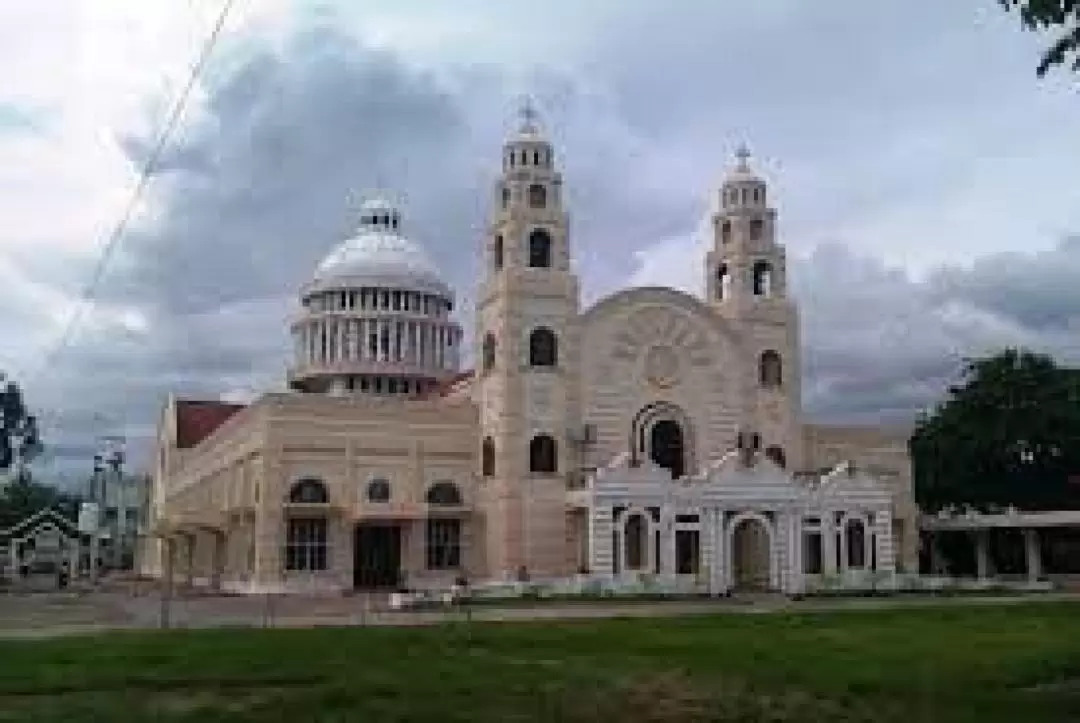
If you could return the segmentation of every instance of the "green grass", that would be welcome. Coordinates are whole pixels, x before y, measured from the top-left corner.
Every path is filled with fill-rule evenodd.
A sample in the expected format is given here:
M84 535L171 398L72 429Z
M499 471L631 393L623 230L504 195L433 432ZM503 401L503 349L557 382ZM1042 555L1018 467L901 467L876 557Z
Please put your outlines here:
M1045 602L1031 605L957 606L781 615L767 614L523 624L453 624L435 628L187 631L128 633L32 641L0 641L0 721L68 722L115 721L583 721L948 721L1080 721L1080 604Z

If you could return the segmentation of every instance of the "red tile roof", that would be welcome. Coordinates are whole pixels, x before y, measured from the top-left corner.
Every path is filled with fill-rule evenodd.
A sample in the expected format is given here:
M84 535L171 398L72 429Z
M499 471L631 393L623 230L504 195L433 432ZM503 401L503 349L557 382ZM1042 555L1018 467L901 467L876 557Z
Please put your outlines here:
M175 405L176 413L176 446L183 449L194 447L209 436L234 414L243 409L245 405L206 400L178 400Z
M454 390L457 385L473 377L475 373L473 370L466 370L416 396L417 399L424 400L430 400L445 397Z

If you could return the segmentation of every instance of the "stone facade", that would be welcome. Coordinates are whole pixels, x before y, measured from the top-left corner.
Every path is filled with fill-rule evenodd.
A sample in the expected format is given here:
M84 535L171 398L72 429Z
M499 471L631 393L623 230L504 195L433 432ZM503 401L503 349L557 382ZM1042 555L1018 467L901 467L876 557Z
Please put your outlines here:
M342 589L372 585L443 586L455 579L545 579L626 571L611 528L634 506L649 512L645 529L666 532L651 569L674 576L688 539L695 539L696 574L705 569L713 593L739 587L733 569L756 570L771 589L798 590L807 576L802 539L810 532L832 541L848 519L861 519L862 564L890 572L915 566L916 518L904 431L804 424L801 408L798 313L787 292L786 261L767 187L742 152L714 200L711 247L705 259L706 299L665 288L628 289L581 310L579 283L571 263L571 234L557 155L530 112L503 148L476 303L476 370L457 374L457 328L448 318L454 302L414 247L398 236L399 212L386 205L378 256L367 241L349 242L349 287L329 261L321 265L316 287L336 305L305 311L297 342L296 392L266 395L246 408L226 413L186 448L180 441L184 402L172 400L162 420L150 510L155 537L144 539L142 567L149 575L177 574L236 589ZM381 268L392 268L393 289L434 289L438 315L418 319L441 333L432 348L441 354L426 361L422 345L408 346L397 368L392 345L367 334L368 322L392 329L408 306L352 313ZM745 523L763 525L754 544L728 540ZM840 465L850 462L852 483L827 485ZM386 393L395 373L410 395ZM352 374L381 375L361 388ZM327 358L326 328L336 339ZM826 542L822 559L833 560L831 542ZM348 323L329 327L337 313Z

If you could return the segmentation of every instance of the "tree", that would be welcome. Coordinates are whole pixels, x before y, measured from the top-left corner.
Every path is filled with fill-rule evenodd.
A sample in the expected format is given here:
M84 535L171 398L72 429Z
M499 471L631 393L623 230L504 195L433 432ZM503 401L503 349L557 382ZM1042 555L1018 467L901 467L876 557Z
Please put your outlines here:
M0 391L0 472L5 475L14 471L16 478L28 474L27 465L41 453L42 447L35 416L30 414L25 404L21 388L17 383L0 373L0 383L3 387Z
M1080 470L1080 372L1059 366L1048 356L1024 350L1007 349L993 357L966 362L962 383L949 389L947 398L936 410L920 419L910 442L916 499L924 511L935 512L943 508L969 506L982 512L1013 506L1019 509L1049 509L1080 508L1080 491L1072 481Z
M65 493L53 486L34 481L28 474L15 479L0 490L0 531L15 525L27 517L45 508L52 508L73 522L77 519L80 501L78 497Z
M1080 72L1080 0L999 0L1000 4L1008 11L1019 9L1021 24L1024 29L1029 31L1042 32L1052 28L1060 28L1063 32L1045 51L1036 71L1039 78L1043 77L1051 68L1065 64L1071 56L1071 70Z

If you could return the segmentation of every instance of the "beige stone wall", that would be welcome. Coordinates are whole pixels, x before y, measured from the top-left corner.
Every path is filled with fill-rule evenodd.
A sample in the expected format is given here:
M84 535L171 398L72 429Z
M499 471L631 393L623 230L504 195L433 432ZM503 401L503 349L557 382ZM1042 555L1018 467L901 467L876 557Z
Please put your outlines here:
M415 585L457 576L459 571L426 572L424 550L425 492L432 483L451 480L463 494L466 511L477 507L477 413L471 402L407 401L398 399L344 398L295 394L270 394L234 416L207 440L185 454L181 465L163 480L165 519L172 524L202 525L223 535L220 564L227 582L238 584L283 585L296 589L334 589L352 586L353 526L360 520L395 520L403 523L403 567ZM284 572L282 557L288 515L322 514L326 511L288 504L290 486L303 477L320 478L329 493L329 570L320 573ZM213 560L213 535L195 534L195 577L210 577ZM391 487L390 503L371 503L365 497L368 482L377 477L386 479ZM484 574L484 559L474 546L464 551L465 567L476 576ZM467 513L465 541L475 541L473 514Z

